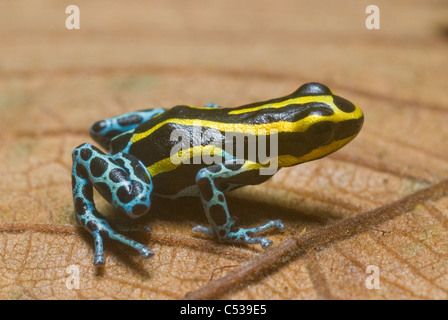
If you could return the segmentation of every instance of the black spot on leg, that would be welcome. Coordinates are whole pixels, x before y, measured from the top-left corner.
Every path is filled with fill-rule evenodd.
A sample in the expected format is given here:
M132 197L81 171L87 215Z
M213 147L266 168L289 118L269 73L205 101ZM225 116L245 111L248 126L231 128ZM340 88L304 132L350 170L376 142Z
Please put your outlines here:
M85 148L81 150L80 155L82 159L82 160L87 161L92 155L92 151L89 149Z
M230 164L224 164L225 168L227 168L229 170L233 171L237 171L241 169L244 164L242 163L234 163Z
M77 164L76 169L75 168L76 174L77 176L82 178L86 178L87 175L86 170L84 166L80 164Z
M141 123L143 120L144 119L140 116L136 114L134 114L121 118L117 119L118 124L121 126L126 126L130 125L137 124Z
M129 203L134 197L130 195L129 186L123 186L117 189L117 196L119 200L123 203Z
M209 212L211 218L216 224L220 226L224 225L227 221L227 217L226 212L223 206L221 205L214 205L210 207Z
M108 163L104 159L97 157L96 157L92 159L90 163L90 170L93 176L95 177L99 177L104 174L108 167Z
M112 200L112 194L110 189L108 185L104 183L100 182L96 183L95 182L95 187L98 191L103 197L106 201L111 202Z
M221 166L219 165L214 165L216 166L211 166L207 168L207 170L213 173L217 173L221 171Z
M109 174L109 178L114 182L123 182L128 180L128 176L126 172L124 170L120 169L112 169Z
M143 181L148 184L150 184L151 181L150 180L147 172L140 166L138 166L138 168L134 171L137 177Z
M225 198L224 200L224 196L221 192L218 196L218 200L221 202L224 202Z
M82 194L87 200L92 201L93 201L93 190L91 186L91 184L85 184L82 189Z
M213 191L211 183L207 178L203 178L199 180L198 180L197 184L201 192L201 194L205 201L209 201L212 199L213 195Z
M142 184L140 182L133 180L132 182L131 180L132 186L132 193L136 196L143 192L144 188Z
M123 160L121 159L115 159L115 162L121 167L125 167L125 164Z
M97 223L93 221L89 221L86 226L89 231L94 232L92 231L97 231L99 228Z
M148 184L149 180L147 172L145 169L138 160L135 159L137 158L127 155L128 154L123 154L123 157L130 161L130 164L134 172L135 176L144 181ZM121 164L122 168L124 166L124 162L122 166Z
M120 187L117 191L117 195L119 199L122 203L128 203L131 201L143 191L143 185L140 183L136 181L132 181L130 187L128 186L124 186Z
M109 233L108 231L104 229L101 229L100 228L99 233L102 238L107 238L109 237Z

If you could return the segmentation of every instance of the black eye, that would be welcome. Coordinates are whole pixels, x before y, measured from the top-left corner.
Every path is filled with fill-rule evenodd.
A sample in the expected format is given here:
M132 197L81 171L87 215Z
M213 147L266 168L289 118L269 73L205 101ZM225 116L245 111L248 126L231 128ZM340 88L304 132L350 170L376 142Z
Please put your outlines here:
M334 137L335 129L335 124L330 121L321 121L310 126L307 131L307 139L311 144L311 145L316 147L326 145L332 141Z
M335 95L334 97L333 95L334 104L342 111L348 113L352 112L356 109L355 108L354 104L347 100L341 97Z
M332 94L330 89L326 86L322 84L318 83L312 83L307 83L298 88L298 89L293 93L301 96L314 95L330 95Z

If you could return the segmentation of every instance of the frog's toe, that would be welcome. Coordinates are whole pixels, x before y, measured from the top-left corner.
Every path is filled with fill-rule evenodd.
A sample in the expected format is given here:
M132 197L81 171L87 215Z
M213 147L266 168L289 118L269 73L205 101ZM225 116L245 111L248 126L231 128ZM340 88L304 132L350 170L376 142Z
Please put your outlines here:
M149 234L152 230L150 226L148 225L144 225L142 226L142 230L145 234Z
M249 236L247 231L245 230L247 229L241 229L236 232L233 232L229 233L229 235L222 238L223 241L228 242L242 243L251 244L260 244L262 248L266 249L267 248L271 245L272 245L273 241L268 239L269 238L261 237L253 237Z
M96 217L96 220L92 220L87 223L91 226L95 226L94 229L96 230L90 230L94 238L94 242L95 250L94 260L93 264L96 266L101 266L105 265L104 253L103 244L103 237L107 237L111 239L115 240L135 249L137 251L138 251L143 258L148 258L155 254L144 245L119 233L112 229L108 223L104 220ZM150 229L149 226L146 226L146 229L149 233Z
M94 241L95 251L93 264L96 266L104 266L105 264L104 254L103 247L103 240L101 235L99 231L94 231L92 234L94 238Z
M133 248L140 253L143 258L147 258L152 256L154 253L144 245L119 233L112 231L113 232L109 232L109 238L116 240L128 246Z
M265 249L272 245L273 241L267 238L263 237L251 237L254 235L273 228L280 230L284 230L284 224L279 220L273 220L263 225L258 227L250 228L238 228L229 232L222 237L221 236L221 240L228 242L235 242L253 244L260 243L261 247Z
M265 249L269 247L271 244L272 246L273 241L266 238L261 237L260 242L259 242L262 248Z
M145 246L142 246L142 247L139 251L142 257L144 258L148 258L154 255L154 252L149 249Z
M211 236L215 235L213 229L204 227L199 225L192 228L192 232L197 234L200 233L205 234Z

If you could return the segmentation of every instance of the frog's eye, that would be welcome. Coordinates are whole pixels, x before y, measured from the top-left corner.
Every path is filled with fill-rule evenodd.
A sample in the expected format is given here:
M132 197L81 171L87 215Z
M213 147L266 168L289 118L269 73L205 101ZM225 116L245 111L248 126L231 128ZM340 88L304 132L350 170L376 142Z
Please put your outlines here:
M325 145L329 143L333 140L335 132L335 123L330 121L320 121L310 126L308 130L306 131L307 133L306 137L309 142L314 146L320 146Z
M311 95L331 95L332 93L330 89L326 86L322 84L318 83L312 83L307 83L298 88L294 93L296 95L304 96Z

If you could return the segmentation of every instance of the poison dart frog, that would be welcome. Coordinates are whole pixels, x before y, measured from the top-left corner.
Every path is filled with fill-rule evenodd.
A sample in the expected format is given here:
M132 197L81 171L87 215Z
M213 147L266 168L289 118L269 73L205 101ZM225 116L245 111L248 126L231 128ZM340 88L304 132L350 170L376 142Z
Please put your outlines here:
M359 133L364 119L361 109L349 101L335 94L327 86L317 83L306 83L292 93L283 97L232 108L224 108L214 104L207 104L204 108L181 105L167 110L159 108L128 113L96 122L90 129L91 136L107 153L88 143L76 147L73 152L72 187L75 212L77 220L94 238L94 265L104 265L103 237L116 240L137 250L145 258L153 255L152 251L142 244L121 234L96 210L93 198L93 187L113 206L131 218L138 218L148 212L154 197L176 198L190 196L200 197L210 227L199 226L193 227L193 232L215 236L220 241L231 243L259 243L264 249L273 242L258 234L272 228L283 230L285 225L279 220L272 220L263 225L250 228L239 228L230 215L226 201L225 192L247 185L260 184L269 179L276 172L262 173L270 161L274 161L279 168L286 167L321 158L343 147ZM276 138L276 143L269 142L270 156L261 162L258 157L249 157L248 149L254 144L245 139L240 145L244 152L238 153L235 146L231 148L218 147L229 144L229 133L243 134L257 143L268 136ZM173 140L173 132L182 132L189 136L194 143L187 148L179 149L179 136ZM211 162L201 155L206 149L215 159Z

